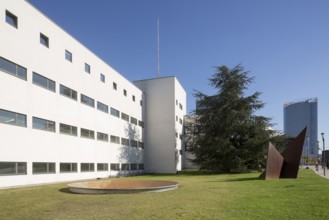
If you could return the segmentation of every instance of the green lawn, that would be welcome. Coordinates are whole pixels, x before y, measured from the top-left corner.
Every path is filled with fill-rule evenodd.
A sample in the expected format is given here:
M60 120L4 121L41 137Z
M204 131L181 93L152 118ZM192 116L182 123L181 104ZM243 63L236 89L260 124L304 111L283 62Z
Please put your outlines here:
M176 175L149 175L127 178L138 179L154 179L178 181L180 185L179 189L160 193L88 195L73 194L68 192L66 184L61 184L13 189L0 190L0 219L123 219L190 219L294 219L329 219L329 180L319 177L310 170L300 170L298 179L285 179L266 181L257 179L258 173L229 175L201 175L203 173L187 172Z

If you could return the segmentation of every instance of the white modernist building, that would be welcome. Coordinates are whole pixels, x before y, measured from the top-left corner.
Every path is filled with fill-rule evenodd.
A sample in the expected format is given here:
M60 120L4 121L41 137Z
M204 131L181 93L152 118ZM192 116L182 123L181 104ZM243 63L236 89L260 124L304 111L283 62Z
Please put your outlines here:
M186 94L175 77L161 78L131 83L93 53L40 12L25 0L0 0L0 7L0 71L0 188L36 184L97 178L144 172L160 172L173 173L181 169L181 159L180 154L181 146L182 122L186 106Z
M183 162L182 160L183 132L183 123L184 115L186 115L186 93L175 77L164 77L155 79L136 81L133 83L145 93L145 107L144 109L146 117L145 124L147 128L147 132L145 135L145 167L147 172L156 173L174 173L178 170L181 170Z

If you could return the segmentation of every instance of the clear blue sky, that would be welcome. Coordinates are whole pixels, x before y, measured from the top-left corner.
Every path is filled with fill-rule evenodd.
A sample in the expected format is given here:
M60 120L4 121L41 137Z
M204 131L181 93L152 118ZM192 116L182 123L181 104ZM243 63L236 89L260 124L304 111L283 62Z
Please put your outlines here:
M248 0L95 0L91 1L83 0L58 0L54 1L36 0L28 0L30 2L129 80L136 80L156 77L157 69L157 18L160 17L160 38L161 76L175 75L186 90L188 99L188 113L195 108L194 89L198 90L211 95L216 92L208 84L208 79L214 72L214 66L226 65L232 67L241 63L255 79L247 94L257 91L263 92L260 99L266 103L265 108L257 113L271 118L275 129L283 131L283 103L305 98L318 97L318 121L319 141L321 132L325 132L329 142L329 86L329 1L325 0Z

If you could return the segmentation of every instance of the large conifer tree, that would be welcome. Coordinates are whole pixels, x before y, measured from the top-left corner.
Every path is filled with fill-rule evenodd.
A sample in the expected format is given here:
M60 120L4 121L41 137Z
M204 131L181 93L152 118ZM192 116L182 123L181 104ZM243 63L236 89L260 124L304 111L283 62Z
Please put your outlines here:
M216 67L216 72L210 79L210 85L217 89L217 95L209 96L197 91L195 95L198 101L193 123L186 128L190 134L189 149L195 156L194 162L200 165L200 169L218 172L241 172L259 169L264 163L264 156L267 150L267 144L273 131L267 129L271 126L270 119L262 116L256 116L254 112L260 109L265 105L259 99L260 92L256 92L249 96L245 96L245 91L253 80L244 69L242 66L238 65L231 69L225 66Z

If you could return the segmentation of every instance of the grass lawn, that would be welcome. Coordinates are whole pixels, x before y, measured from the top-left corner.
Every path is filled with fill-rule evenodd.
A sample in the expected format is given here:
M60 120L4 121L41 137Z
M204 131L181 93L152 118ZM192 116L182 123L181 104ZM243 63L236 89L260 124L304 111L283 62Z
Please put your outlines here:
M133 179L153 179L179 181L180 185L179 189L160 193L84 195L68 193L67 184L60 184L12 189L0 190L0 219L125 219L189 219L281 219L329 219L329 180L319 177L310 170L300 170L298 179L285 179L266 181L257 179L258 173L229 175L205 175L195 172L186 172L176 175L149 175L133 177L126 177Z

